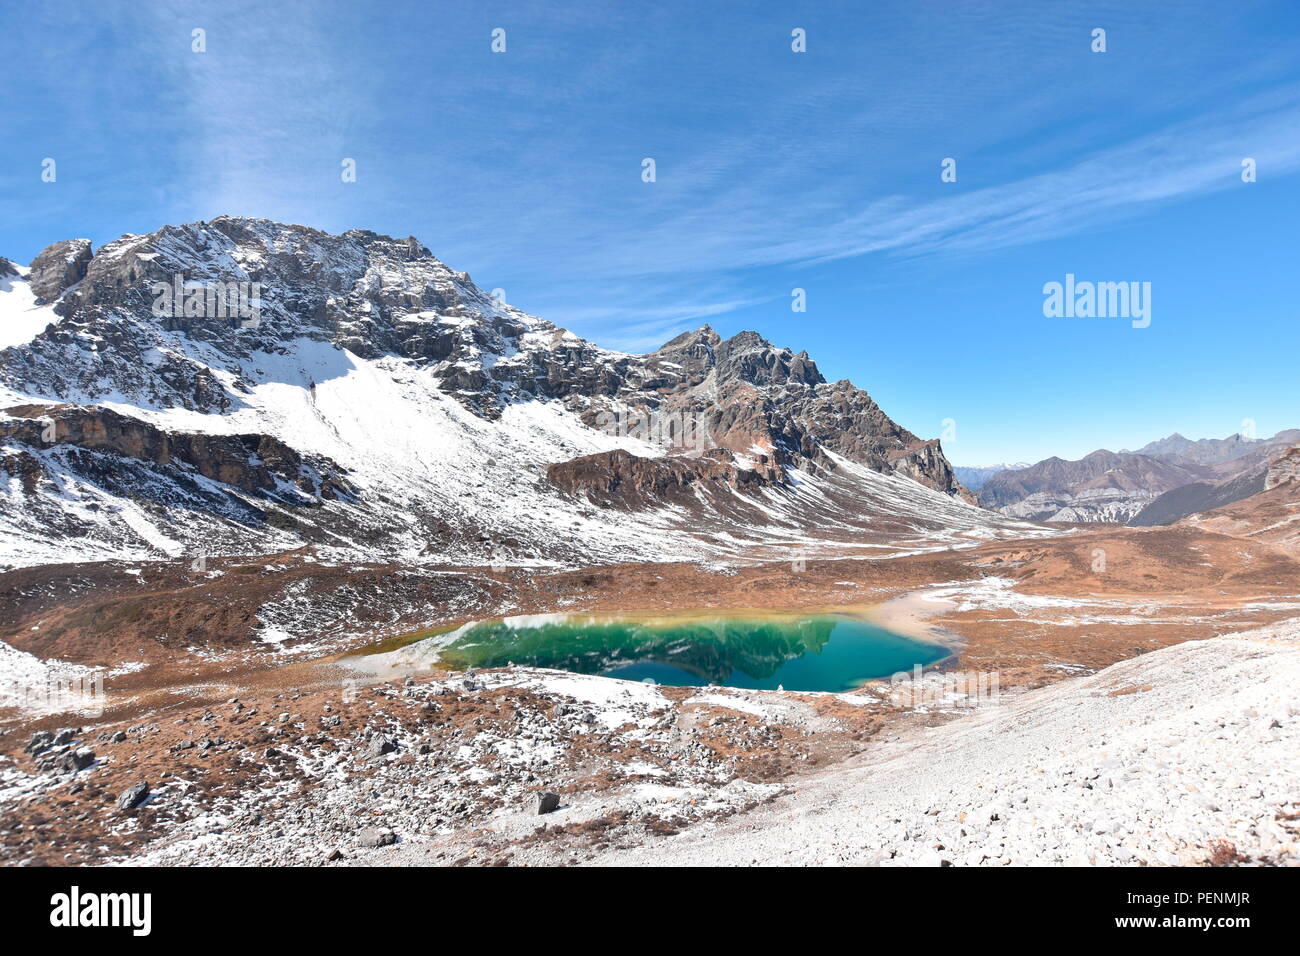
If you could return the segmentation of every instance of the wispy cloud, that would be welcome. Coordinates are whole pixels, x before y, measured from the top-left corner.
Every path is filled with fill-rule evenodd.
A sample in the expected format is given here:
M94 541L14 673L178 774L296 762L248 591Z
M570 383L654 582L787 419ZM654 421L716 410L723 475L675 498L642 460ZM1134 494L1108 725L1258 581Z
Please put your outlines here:
M1300 170L1300 90L1291 89L1210 117L1176 125L1076 159L1061 168L974 190L939 183L937 161L929 196L894 194L855 207L848 198L834 204L823 195L811 203L786 202L765 187L747 183L713 195L705 204L669 219L638 227L632 248L614 243L598 265L610 276L682 274L839 259L884 252L906 255L960 253L1000 248L1068 235L1120 217L1143 215L1158 204L1241 186L1241 162L1247 156L1255 158L1263 175L1284 176ZM975 161L958 167L971 179Z
M399 5L389 19L346 6L293 2L269 16L262 4L238 0L222 5L159 3L137 8L138 48L168 80L179 119L177 174L167 185L176 220L225 213L268 216L330 228L365 227L417 235L438 254L493 286L523 287L539 312L625 348L646 347L687 326L773 299L763 272L860 257L970 256L1065 236L1238 184L1241 158L1256 157L1262 176L1282 176L1300 169L1300 88L1283 84L1266 93L1237 94L1221 75L1181 77L1217 108L1188 110L1190 93L1152 95L1132 128L1106 115L1060 125L1074 92L1038 82L1080 46L1077 16L994 4L945 17L894 6L852 23L864 38L877 34L870 63L849 70L833 31L852 32L840 15L812 31L818 58L793 59L764 17L725 33L662 10L631 21L612 3L554 21L512 12L510 54L494 59L487 52L486 20L471 10ZM1112 67L1092 75L1094 100L1113 99L1149 73L1116 54ZM1152 27L1121 3L1103 11L1119 37L1137 38ZM1236 79L1265 89L1280 67L1264 60L1245 67ZM184 50L193 26L208 30L208 54L159 56L159 50ZM940 184L937 163L947 154L958 158L959 182ZM658 157L659 182L638 181L643 155ZM339 162L357 158L359 183L340 185ZM682 44L693 45L667 73L661 65ZM1193 24L1170 39L1200 43ZM429 43L443 34L457 39L445 49Z
M221 213L302 220L325 214L334 219L341 160L357 152L349 132L357 127L357 117L375 107L367 74L349 68L347 37L339 32L327 6L295 0L277 6L273 15L255 0L233 0L219 5L164 3L136 8L146 35L140 41L163 66L186 116L178 167L183 188L173 193L186 212L207 217ZM191 31L205 30L206 53L190 53Z
M1300 171L1300 91L1291 88L1086 154L1067 156L1058 168L976 189L939 182L936 161L933 188L921 193L887 195L862 204L843 182L826 185L801 202L787 200L790 191L760 177L738 176L730 188L712 190L692 207L657 220L625 220L601 236L552 229L541 262L553 264L596 244L603 250L598 259L585 261L587 278L625 288L624 308L588 313L593 320L603 314L613 321L664 319L675 311L662 305L686 285L698 285L704 277L878 255L897 257L968 256L1078 234L1108 223L1150 214L1163 205L1227 189L1242 188L1241 161L1248 156L1256 160L1261 176L1280 177ZM733 284L731 294L712 302L695 300L682 316L718 315L762 299L755 290ZM979 159L959 162L960 177L987 180L989 171L976 169ZM644 301L634 277L654 285L655 300ZM684 325L665 321L654 323L662 332L680 330ZM520 263L537 258L539 250L521 251Z

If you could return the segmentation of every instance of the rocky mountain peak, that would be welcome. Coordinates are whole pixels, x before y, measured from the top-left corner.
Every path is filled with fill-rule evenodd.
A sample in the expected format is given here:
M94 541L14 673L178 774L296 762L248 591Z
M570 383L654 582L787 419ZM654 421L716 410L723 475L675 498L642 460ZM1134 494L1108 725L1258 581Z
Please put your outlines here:
M693 383L699 383L716 365L716 348L722 341L721 337L706 324L693 331L684 332L646 356L646 365L655 371L657 380L666 383L678 375Z
M709 325L705 324L697 329L681 333L650 354L659 355L687 350L702 345L711 350L721 343L722 339Z
M777 348L755 331L742 331L721 343L717 349L717 367L720 382L733 378L761 387L784 385L788 383L810 386L824 384L826 380L805 352L795 353L787 348Z
M717 382L737 381L760 387L787 384L816 385L826 382L806 352L795 353L788 349L775 347L756 331L742 331L724 340L707 325L677 336L646 357L656 364L671 362L681 367L696 379L716 370Z
M48 394L70 394L89 402L115 387L148 403L215 411L230 406L231 399L195 385L216 367L236 376L236 393L252 385L247 375L255 355L281 352L302 338L324 341L371 360L390 355L444 367L448 389L476 410L490 415L501 408L501 392L531 392L536 382L521 380L497 360L528 350L559 345L564 331L493 298L462 273L450 270L413 237L398 239L359 229L334 236L313 228L224 215L210 221L167 226L147 235L124 235L91 254L84 239L52 245L33 263L32 286L47 299L60 297L54 309L65 321L30 344L27 355L0 361L0 378ZM196 342L212 351L201 360L195 353Z

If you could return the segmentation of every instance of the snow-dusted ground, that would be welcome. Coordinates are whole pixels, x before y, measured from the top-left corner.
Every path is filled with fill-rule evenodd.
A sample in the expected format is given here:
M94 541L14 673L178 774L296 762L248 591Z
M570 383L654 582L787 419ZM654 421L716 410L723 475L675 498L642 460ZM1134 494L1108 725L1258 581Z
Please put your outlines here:
M290 743L280 745L306 775L308 785L273 774L257 776L258 790L241 789L235 806L217 812L195 802L184 779L171 779L158 788L158 801L183 805L186 816L142 855L121 860L136 865L319 864L333 846L364 862L384 862L387 848L374 850L357 841L362 828L377 827L393 834L399 849L443 846L459 827L488 825L508 839L527 838L539 824L530 804L543 776L553 776L585 742L598 738L604 743L581 759L587 773L600 764L619 778L619 785L605 797L612 806L644 806L694 818L740 809L779 791L779 786L730 779L726 766L703 749L679 746L672 703L653 685L552 671L516 669L443 678L427 684L357 689L355 699L368 707L372 728L362 737L344 737L342 749L322 752ZM513 718L502 724L491 721L496 705L487 708L463 731L440 737L409 729L411 708L454 711L450 697L470 698L501 689L520 705ZM0 793L31 794L40 788L31 778L0 766ZM376 756L372 744L379 732L397 748ZM273 823L265 819L268 803L285 809ZM481 799L492 805L466 818L467 809ZM634 750L646 759L627 761L622 756Z
M800 781L794 794L733 820L599 858L614 864L880 864L884 865L1135 864L1170 865L1204 863L1220 840L1255 861L1300 864L1296 823L1285 816L1300 811L1300 619L1275 626L1207 641L1182 643L1117 664L1090 676L1071 679L878 747L865 764Z

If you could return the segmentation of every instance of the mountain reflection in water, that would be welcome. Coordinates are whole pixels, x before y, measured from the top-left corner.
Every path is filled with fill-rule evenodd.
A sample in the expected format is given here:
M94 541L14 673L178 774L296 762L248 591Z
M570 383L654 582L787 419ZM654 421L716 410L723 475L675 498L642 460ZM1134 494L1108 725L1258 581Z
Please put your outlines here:
M904 637L847 614L820 614L809 616L731 616L654 619L629 617L545 616L479 622L457 629L439 649L440 660L453 667L494 668L511 663L680 686L722 685L746 688L816 691L846 691L868 680L937 661L948 654L941 646Z

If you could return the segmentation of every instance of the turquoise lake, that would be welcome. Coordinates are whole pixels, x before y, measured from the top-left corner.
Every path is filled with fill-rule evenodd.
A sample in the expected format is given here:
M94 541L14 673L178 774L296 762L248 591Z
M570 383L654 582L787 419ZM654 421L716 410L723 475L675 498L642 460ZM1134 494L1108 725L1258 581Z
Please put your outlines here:
M439 663L452 668L495 668L512 663L675 686L721 685L740 688L838 692L852 689L867 681L936 662L949 654L942 646L893 633L852 614L830 613L801 616L759 614L711 617L695 615L660 618L629 616L549 615L475 622L435 638ZM419 643L407 647L419 654Z

